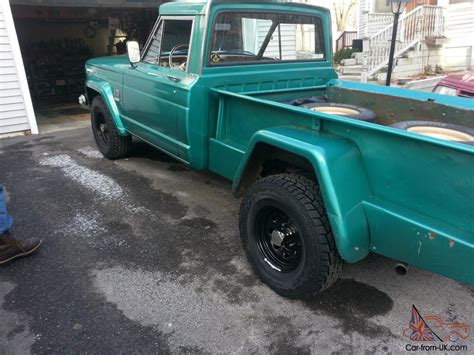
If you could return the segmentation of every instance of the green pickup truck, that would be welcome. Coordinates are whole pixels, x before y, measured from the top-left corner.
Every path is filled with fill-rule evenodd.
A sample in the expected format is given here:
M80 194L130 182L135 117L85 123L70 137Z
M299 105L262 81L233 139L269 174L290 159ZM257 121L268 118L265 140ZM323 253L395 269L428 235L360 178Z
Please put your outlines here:
M474 284L474 100L338 80L332 61L331 17L328 9L304 4L262 0L252 1L207 1L179 1L161 5L159 17L146 44L141 49L137 42L128 42L128 55L94 59L87 61L86 93L79 100L91 109L92 130L99 149L107 159L121 159L131 152L132 136L145 141L192 168L210 170L232 181L235 197L242 197L240 216L241 242L250 263L263 282L285 297L305 297L317 294L332 285L340 275L343 261L355 264L371 252L386 256L406 265L414 265L470 284Z

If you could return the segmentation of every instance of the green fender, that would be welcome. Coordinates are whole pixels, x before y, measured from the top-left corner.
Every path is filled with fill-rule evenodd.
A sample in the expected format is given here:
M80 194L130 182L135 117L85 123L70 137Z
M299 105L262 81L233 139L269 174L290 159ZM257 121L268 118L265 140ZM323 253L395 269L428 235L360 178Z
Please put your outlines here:
M86 87L95 91L100 95L106 104L110 112L111 113L117 129L120 134L124 136L129 135L125 128L122 121L116 102L114 98L113 91L109 83L102 80L98 80L90 76L86 83Z
M241 162L234 179L233 189L236 193L239 189L244 175L247 169L252 169L251 159L254 154L258 154L259 144L263 143L299 156L309 161L315 171L321 190L338 250L343 259L348 262L356 262L366 257L369 252L370 244L369 225L363 207L363 202L370 194L370 186L359 150L352 141L317 131L303 130L292 127L277 127L275 128L262 130L255 133Z

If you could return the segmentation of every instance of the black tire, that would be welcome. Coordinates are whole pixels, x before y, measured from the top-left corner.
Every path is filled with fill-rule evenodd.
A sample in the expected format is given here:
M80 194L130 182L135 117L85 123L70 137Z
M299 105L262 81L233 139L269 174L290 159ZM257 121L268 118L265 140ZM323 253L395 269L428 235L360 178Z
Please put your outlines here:
M128 156L131 150L132 144L131 136L124 136L120 135L115 125L115 123L102 97L98 96L93 99L91 107L91 121L92 129L97 146L99 150L107 159L114 160L124 158Z
M440 128L448 130L455 131L462 133L464 135L468 135L464 138L468 139L465 141L458 141L456 142L469 145L474 146L474 128L467 127L459 125L447 123L428 121L423 121L402 121L391 125L391 127L407 131L414 128L421 127L429 127Z
M353 119L361 121L370 122L374 122L376 119L376 115L374 111L359 106L353 105L344 104L336 103L310 103L300 106L313 110L323 110L323 112L325 108L329 109L327 113L331 113L336 115ZM331 112L338 108L346 112L341 114Z
M318 294L332 285L338 278L342 270L342 261L337 250L318 185L306 177L294 174L281 174L264 178L255 183L246 194L241 204L239 225L242 244L247 257L251 265L262 281L280 295L291 298L305 298ZM277 248L273 238L274 233L279 236L279 231L285 235L281 242L281 247ZM288 218L283 224L277 217L282 213ZM272 225L281 226L273 229Z
M282 103L283 103L294 106L302 106L306 104L317 103L326 103L327 101L328 100L324 97L311 97L307 98L299 98L291 100L282 101Z

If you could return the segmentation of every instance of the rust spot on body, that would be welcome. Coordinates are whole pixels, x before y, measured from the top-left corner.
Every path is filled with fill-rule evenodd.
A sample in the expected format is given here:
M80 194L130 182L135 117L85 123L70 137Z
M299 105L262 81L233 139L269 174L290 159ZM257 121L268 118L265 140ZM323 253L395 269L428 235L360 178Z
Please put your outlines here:
M436 233L434 232L430 232L429 231L428 236L430 240L434 240L436 237Z

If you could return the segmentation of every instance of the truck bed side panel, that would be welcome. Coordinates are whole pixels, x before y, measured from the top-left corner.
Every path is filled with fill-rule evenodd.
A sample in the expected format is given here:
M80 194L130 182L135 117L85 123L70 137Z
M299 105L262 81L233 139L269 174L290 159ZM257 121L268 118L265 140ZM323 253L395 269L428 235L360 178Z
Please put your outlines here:
M467 282L474 282L472 270L474 255L474 147L419 136L386 127L323 114L243 95L220 91L218 95L220 99L216 137L210 145L211 152L210 169L229 177L234 173L234 181L238 179L249 153L256 144L272 135L281 134L274 142L282 141L288 146L297 145L299 152L312 162L321 185L338 245L347 261L357 261L356 248L364 248L414 265L431 269L448 276ZM368 223L365 239L361 235L353 216ZM343 141L342 146L354 148L339 151L340 156L336 156L333 147ZM358 154L352 154L351 159L345 161L347 169L340 163L351 150ZM241 161L240 165L226 163L240 155ZM364 212L359 214L361 205Z

